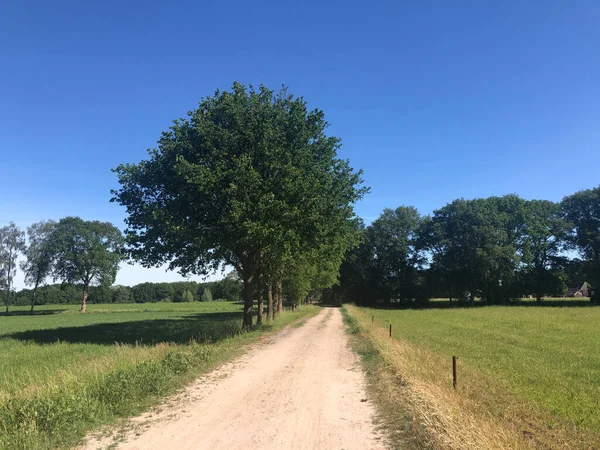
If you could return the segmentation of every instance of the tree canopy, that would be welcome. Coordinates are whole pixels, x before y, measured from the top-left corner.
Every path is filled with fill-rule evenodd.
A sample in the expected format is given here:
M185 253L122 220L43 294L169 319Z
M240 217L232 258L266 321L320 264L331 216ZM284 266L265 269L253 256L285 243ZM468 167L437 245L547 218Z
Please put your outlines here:
M284 87L277 93L263 86L256 89L234 82L231 91L218 91L211 97L204 98L196 109L188 113L188 117L176 120L168 131L162 133L157 149L149 150L149 159L136 164L121 165L115 169L121 188L115 191L113 200L125 206L128 214L126 235L132 256L146 266L167 264L183 273L205 274L226 264L235 267L244 283L244 326L252 326L253 289L252 280L260 272L280 279L283 266L303 254L327 246L340 246L342 255L352 241L356 217L352 205L365 194L360 174L352 169L347 161L337 158L341 140L325 134L328 125L321 110L309 110L305 99L289 94Z
M568 225L561 217L562 212L559 204L544 200L532 200L525 203L526 207L525 214L525 225L523 230L522 249L522 256L524 284L524 290L527 294L534 293L539 303L544 294L559 295L566 289L566 277L563 270L567 263L567 259L564 254L568 229Z
M597 188L581 191L567 197L563 201L562 208L564 212L564 216L568 223L571 227L569 237L569 241L573 249L577 249L583 258L585 275L589 278L590 282L596 289L594 296L595 301L600 301L600 187Z
M107 222L91 221L85 221L78 217L66 217L57 223L50 238L52 251L54 259L53 278L68 283L81 283L83 291L81 309L84 313L90 285L113 285L119 268L119 264L123 258L123 236L119 229Z
M16 274L18 256L24 252L26 248L25 239L25 234L14 222L10 222L7 226L0 227L0 281L4 289L6 314L9 312L10 297L14 278Z
M494 303L510 297L516 269L519 263L519 231L523 225L523 201L515 196L509 196L470 200L459 199L435 211L427 228L428 234L424 240L424 248L432 252L432 264L445 272L449 295L468 296L472 302L476 296L481 296Z
M33 287L33 293L31 301L31 312L33 312L36 301L36 294L38 286L44 282L52 273L54 256L51 243L51 236L56 226L56 222L50 220L35 223L27 228L28 246L25 252L26 260L20 264L25 276L25 283Z

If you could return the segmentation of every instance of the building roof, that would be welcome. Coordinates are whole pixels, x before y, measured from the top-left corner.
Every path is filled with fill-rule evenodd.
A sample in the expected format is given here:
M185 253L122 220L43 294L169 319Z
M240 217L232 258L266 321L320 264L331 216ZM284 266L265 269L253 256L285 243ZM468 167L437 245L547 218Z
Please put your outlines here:
M590 287L588 283L584 281L582 282L572 283L572 284L568 286L568 295L571 294L571 295L581 291L589 291Z

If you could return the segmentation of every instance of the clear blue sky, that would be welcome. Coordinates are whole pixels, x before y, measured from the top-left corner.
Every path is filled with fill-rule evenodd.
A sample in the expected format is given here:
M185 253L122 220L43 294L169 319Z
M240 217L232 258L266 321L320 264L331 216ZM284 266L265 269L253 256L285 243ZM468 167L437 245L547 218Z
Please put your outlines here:
M41 219L79 215L87 219L109 220L122 227L124 210L108 201L116 179L109 169L123 162L138 162L172 120L183 115L216 88L228 88L234 80L273 87L286 83L294 94L304 96L312 106L323 109L334 133L343 139L342 155L363 171L372 192L358 207L358 213L370 222L385 207L413 205L426 214L454 199L516 193L526 198L560 199L565 195L600 184L600 3L596 1L521 1L289 2L21 1L13 0L0 5L0 224L12 220L23 226Z

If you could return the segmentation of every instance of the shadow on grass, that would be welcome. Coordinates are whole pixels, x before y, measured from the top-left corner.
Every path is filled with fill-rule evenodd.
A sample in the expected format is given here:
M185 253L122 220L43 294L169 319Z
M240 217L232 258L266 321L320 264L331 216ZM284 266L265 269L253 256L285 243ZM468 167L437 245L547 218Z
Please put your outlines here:
M43 310L35 310L32 312L29 310L25 310L9 311L8 313L4 312L0 312L0 316L8 317L17 316L32 316L46 315L57 314L65 312L65 309L45 309Z
M85 326L23 331L5 335L2 337L26 341L30 341L42 344L59 342L111 345L117 343L128 344L151 345L163 342L186 343L192 340L198 342L215 342L241 333L241 314L233 312L201 313L173 319L163 319L132 321L113 323L98 323Z

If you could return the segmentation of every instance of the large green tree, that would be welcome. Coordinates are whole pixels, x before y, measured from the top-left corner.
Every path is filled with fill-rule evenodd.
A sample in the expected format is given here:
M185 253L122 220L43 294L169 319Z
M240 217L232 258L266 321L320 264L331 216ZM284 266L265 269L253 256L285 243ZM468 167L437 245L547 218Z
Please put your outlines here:
M561 295L566 288L564 268L567 261L563 254L564 245L567 234L567 225L561 216L560 204L544 200L532 200L524 203L524 223L522 241L522 259L523 267L521 271L525 282L524 293L528 294L534 293L539 304L543 295Z
M339 294L344 301L355 303L359 305L372 305L376 299L374 293L374 282L375 276L373 263L374 257L374 251L368 240L367 230L363 222L359 224L360 232L358 245L348 250L340 267L340 285L338 290Z
M472 303L477 295L492 303L497 303L518 296L517 271L519 267L524 223L524 201L515 195L471 200L456 200L436 211L424 230L424 248L432 253L432 265L436 270L444 272L445 282L450 292L467 293Z
M9 310L10 296L12 288L14 277L16 275L17 261L18 256L26 251L25 234L14 222L10 222L7 226L0 227L0 280L4 288L6 313L8 314Z
M31 313L33 313L36 300L36 296L39 285L45 281L51 274L54 256L50 239L57 222L50 220L35 223L27 228L28 246L25 252L26 260L21 263L21 268L25 275L25 283L33 287L31 298Z
M85 313L90 286L95 285L111 286L114 282L123 256L123 247L124 241L121 231L109 222L85 221L78 217L67 217L60 220L55 226L50 238L54 259L53 278L69 284L81 283L82 293L81 311Z
M418 237L423 219L414 207L401 206L395 209L386 208L380 216L364 230L360 245L347 254L342 270L341 278L344 295L361 304L383 303L389 306L393 301L402 307L424 299L424 292L422 280L422 271L425 259L418 245Z
M157 283L154 287L154 295L157 302L164 301L173 300L174 294L174 289L172 284L168 283Z
M563 199L562 206L565 219L568 221L571 227L569 238L573 248L578 250L582 257L584 262L584 270L586 277L594 290L593 301L600 301L600 187L597 188L580 191Z
M355 220L353 205L364 193L359 172L355 172L347 161L337 158L340 140L325 133L328 125L321 110L309 110L303 98L295 98L284 89L277 93L263 86L256 90L235 82L231 91L217 91L214 96L205 98L187 117L177 120L160 138L157 149L149 150L149 159L136 164L121 165L115 169L122 187L114 192L114 200L127 208L126 234L132 256L146 266L167 264L183 273L205 274L226 264L235 267L244 284L244 327L252 326L254 279L261 269L264 252L273 265L301 251L321 245L321 237L337 230L345 233L347 223Z
M393 300L398 300L401 305L409 301L417 300L419 296L419 273L424 261L420 250L417 246L418 234L422 220L417 210L413 207L401 206L395 209L386 208L380 216L367 229L367 242L372 246L373 260L372 276L376 278L375 282L379 296L388 303Z
M155 289L155 285L149 282L145 282L136 285L131 288L133 300L137 303L145 303L156 302L158 301L156 296Z
M111 297L111 303L129 303L133 302L132 291L131 287L118 285L112 288Z
M228 276L219 281L210 283L210 288L214 298L220 300L239 301L242 296L241 282L236 278ZM199 285L198 292L201 294Z

